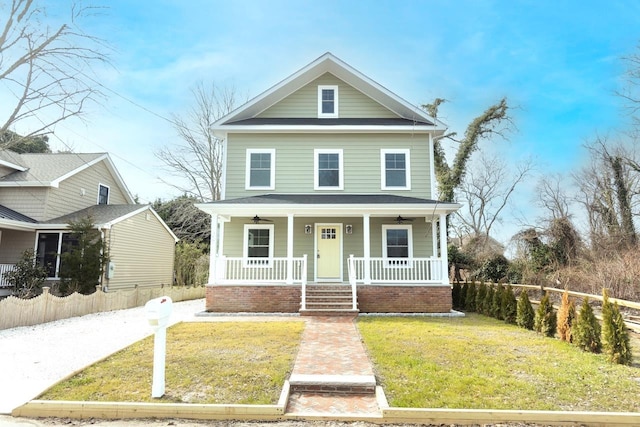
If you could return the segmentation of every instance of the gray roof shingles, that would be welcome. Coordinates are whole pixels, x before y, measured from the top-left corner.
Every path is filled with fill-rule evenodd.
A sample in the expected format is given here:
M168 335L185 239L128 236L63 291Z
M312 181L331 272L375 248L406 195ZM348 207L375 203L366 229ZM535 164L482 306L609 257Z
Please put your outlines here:
M105 224L147 206L139 204L135 205L122 205L96 205L59 217L46 221L40 222L44 224L66 224L72 221L76 221L90 215L94 224Z
M0 181L17 182L36 182L47 183L55 180L67 174L100 157L105 155L105 153L34 153L18 155L10 152L4 152L0 157L1 158L11 162L16 163L27 168L27 171L17 171L0 178Z
M38 222L34 219L15 211L0 204L0 218L3 219L32 223L36 223Z

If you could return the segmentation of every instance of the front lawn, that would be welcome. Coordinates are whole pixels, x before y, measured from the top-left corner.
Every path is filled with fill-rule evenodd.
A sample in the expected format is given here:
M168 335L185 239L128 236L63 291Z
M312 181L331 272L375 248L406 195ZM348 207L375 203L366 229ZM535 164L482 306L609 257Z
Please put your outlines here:
M358 327L374 364L378 380L383 387L391 407L441 408L613 411L640 411L640 368L609 364L603 356L583 352L571 345L556 339L544 338L534 333L485 316L470 314L463 318L393 317L359 317Z
M285 380L292 370L304 325L300 320L279 322L224 322L182 323L169 328L167 332L166 377L166 395L159 399L150 398L153 367L153 336L145 339L84 370L71 378L58 384L38 398L48 400L185 403L266 404L277 404Z

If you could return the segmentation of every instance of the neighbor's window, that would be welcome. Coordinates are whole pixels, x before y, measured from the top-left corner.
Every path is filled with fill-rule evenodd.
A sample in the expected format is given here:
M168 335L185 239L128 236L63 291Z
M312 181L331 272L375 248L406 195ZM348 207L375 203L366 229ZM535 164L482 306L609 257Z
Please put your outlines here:
M247 189L275 189L275 149L260 150L254 149L247 149L245 187Z
M51 232L47 233L38 233L36 253L36 263L41 266L46 267L48 278L58 278L60 270L61 264L60 254L65 253L78 244L77 238L68 233L62 232Z
M338 118L338 86L333 85L329 86L325 85L320 85L318 88L318 118Z
M387 260L387 265L392 266L404 266L408 265L408 261L412 256L412 232L411 225L383 225L383 255Z
M99 184L98 200L98 204L101 205L105 205L109 203L109 187L105 185Z
M343 189L343 154L342 150L330 150L317 149L313 152L315 156L314 163L315 174L314 185L315 190L322 190Z
M271 258L273 257L274 237L273 233L274 229L274 225L270 224L260 224L254 225L246 223L244 233L244 257L248 266L269 266Z
M399 149L393 150L381 149L381 170L382 174L381 179L382 184L381 189L410 189L410 158L408 149Z

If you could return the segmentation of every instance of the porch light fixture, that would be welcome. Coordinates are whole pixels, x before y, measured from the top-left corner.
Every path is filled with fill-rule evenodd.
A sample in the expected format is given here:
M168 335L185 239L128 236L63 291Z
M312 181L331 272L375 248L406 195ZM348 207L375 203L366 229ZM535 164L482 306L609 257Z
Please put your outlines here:
M305 224L304 231L305 229L305 234L311 234L312 232L312 226L308 224L306 226Z
M353 231L353 226L351 224L347 224L345 227L345 232L347 235L351 235Z

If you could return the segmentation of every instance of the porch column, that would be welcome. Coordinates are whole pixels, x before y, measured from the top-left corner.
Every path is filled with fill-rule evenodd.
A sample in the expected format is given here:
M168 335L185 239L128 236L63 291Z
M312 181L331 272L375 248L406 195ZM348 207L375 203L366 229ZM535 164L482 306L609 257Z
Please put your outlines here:
M371 284L370 259L370 214L363 214L363 238L364 270L364 284Z
M443 271L443 275L442 280L443 284L448 285L449 283L448 258L447 239L447 235L446 214L440 214L439 225L440 223L440 253Z
M294 231L294 214L287 214L288 221L287 226L288 226L287 237L287 263L286 280L286 284L293 284L293 253Z
M218 228L219 218L218 214L211 214L211 225L210 248L210 256L209 275L208 284L216 284L217 280L217 274L216 270L218 257Z

